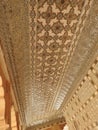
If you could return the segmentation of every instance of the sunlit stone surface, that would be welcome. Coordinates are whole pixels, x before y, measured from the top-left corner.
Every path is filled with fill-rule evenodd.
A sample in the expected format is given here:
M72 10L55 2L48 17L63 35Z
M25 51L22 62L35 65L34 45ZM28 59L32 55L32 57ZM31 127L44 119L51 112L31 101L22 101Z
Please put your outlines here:
M68 126L66 124L63 130L69 130Z

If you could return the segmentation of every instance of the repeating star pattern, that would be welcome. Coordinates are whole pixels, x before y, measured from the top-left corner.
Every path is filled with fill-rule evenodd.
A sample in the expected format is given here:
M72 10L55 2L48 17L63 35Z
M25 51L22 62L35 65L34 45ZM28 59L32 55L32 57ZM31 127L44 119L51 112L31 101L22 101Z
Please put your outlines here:
M56 96L57 87L61 77L61 73L63 72L64 65L66 61L66 58L72 45L72 40L76 32L76 29L78 25L78 22L82 13L83 9L87 7L90 3L90 1L88 0L88 2L87 3L83 0L55 0L39 0L34 2L37 4L32 4L33 1L31 0L30 5L30 6L32 10L33 18L31 14L30 17L30 21L32 21L31 28L33 23L34 24L36 25L32 30L30 33L31 35L31 52L32 50L31 56L31 60L33 60L32 67L35 70L33 84L33 97L36 102L37 106L41 106L36 110L39 111L39 112L40 117L46 111L51 111L51 104L54 96ZM36 98L36 94L39 90L40 88L41 90L41 95L44 99L38 98L40 95L38 94ZM53 110L55 114L56 109L53 109ZM88 4L85 7L84 6L85 4ZM42 104L43 99L44 101Z
M85 25L85 22L88 16L93 0L31 0L27 1L23 0L11 0L0 2L0 35L3 40L2 44L7 64L12 81L14 91L16 95L19 108L21 111L21 116L23 119L24 125L25 123L27 127L30 126L49 121L52 119L56 119L62 117L62 109L64 105L65 98L66 98L70 88L75 80L76 84L78 76L77 72L81 70L79 65L87 61L88 57L88 51L93 52L94 45L89 39L89 44L85 44L88 42L83 41L85 36L78 42L81 33L84 26L87 28ZM88 33L84 34L88 36ZM83 56L83 59L80 58Z

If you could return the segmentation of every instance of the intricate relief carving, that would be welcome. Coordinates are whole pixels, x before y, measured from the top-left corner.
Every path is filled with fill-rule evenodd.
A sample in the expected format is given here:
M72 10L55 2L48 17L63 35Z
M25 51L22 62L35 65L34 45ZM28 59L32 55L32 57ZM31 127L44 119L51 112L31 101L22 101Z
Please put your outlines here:
M82 65L86 65L83 63L89 63L88 58L89 55L92 59L93 53L96 49L93 47L97 44L94 42L98 39L96 38L97 34L97 16L93 15L93 8L91 14L91 20L88 19L87 23L84 24L89 11L93 0L69 0L64 1L62 0L31 0L28 2L24 0L13 0L8 1L0 1L0 33L2 40L2 44L7 64L13 83L13 87L18 100L20 110L22 114L23 120L27 126L42 123L45 121L57 118L62 116L62 109L64 104L62 104L65 98L67 93L74 83L75 85L78 81L78 76L80 79L81 75L79 74L80 70L82 75L83 70ZM83 29L84 34L80 33L85 25L84 31ZM91 26L93 27L91 30Z

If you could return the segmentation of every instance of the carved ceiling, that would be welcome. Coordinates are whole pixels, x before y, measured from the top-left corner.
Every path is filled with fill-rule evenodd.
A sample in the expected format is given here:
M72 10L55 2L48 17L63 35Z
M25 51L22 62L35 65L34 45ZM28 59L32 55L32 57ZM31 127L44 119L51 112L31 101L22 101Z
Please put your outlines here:
M77 84L88 68L94 57L98 49L98 29L98 17L96 12L98 12L98 4L97 0L35 0L28 0L30 1L22 0L0 0L0 31L1 43L3 50L10 77L12 82L14 91L17 98L18 106L21 113L22 120L24 124L28 127L44 123L53 120L63 117L62 110L67 99L68 95L73 87Z

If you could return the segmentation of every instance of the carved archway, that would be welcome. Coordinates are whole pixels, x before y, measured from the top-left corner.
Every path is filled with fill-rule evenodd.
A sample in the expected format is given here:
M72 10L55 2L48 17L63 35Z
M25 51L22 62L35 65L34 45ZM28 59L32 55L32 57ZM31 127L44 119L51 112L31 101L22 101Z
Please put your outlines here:
M6 66L5 61L2 50L1 45L0 48L0 130L6 130L4 129L9 130L9 129L14 130L21 130L20 123L20 121L18 111L15 111L17 110L13 108L17 108L15 106L14 100L16 99L13 99L11 85L10 80L7 80L10 78L6 76L8 76L8 75Z
M2 129L6 129L10 126L6 123L5 118L5 103L4 92L3 83L1 75L0 76L0 130Z

